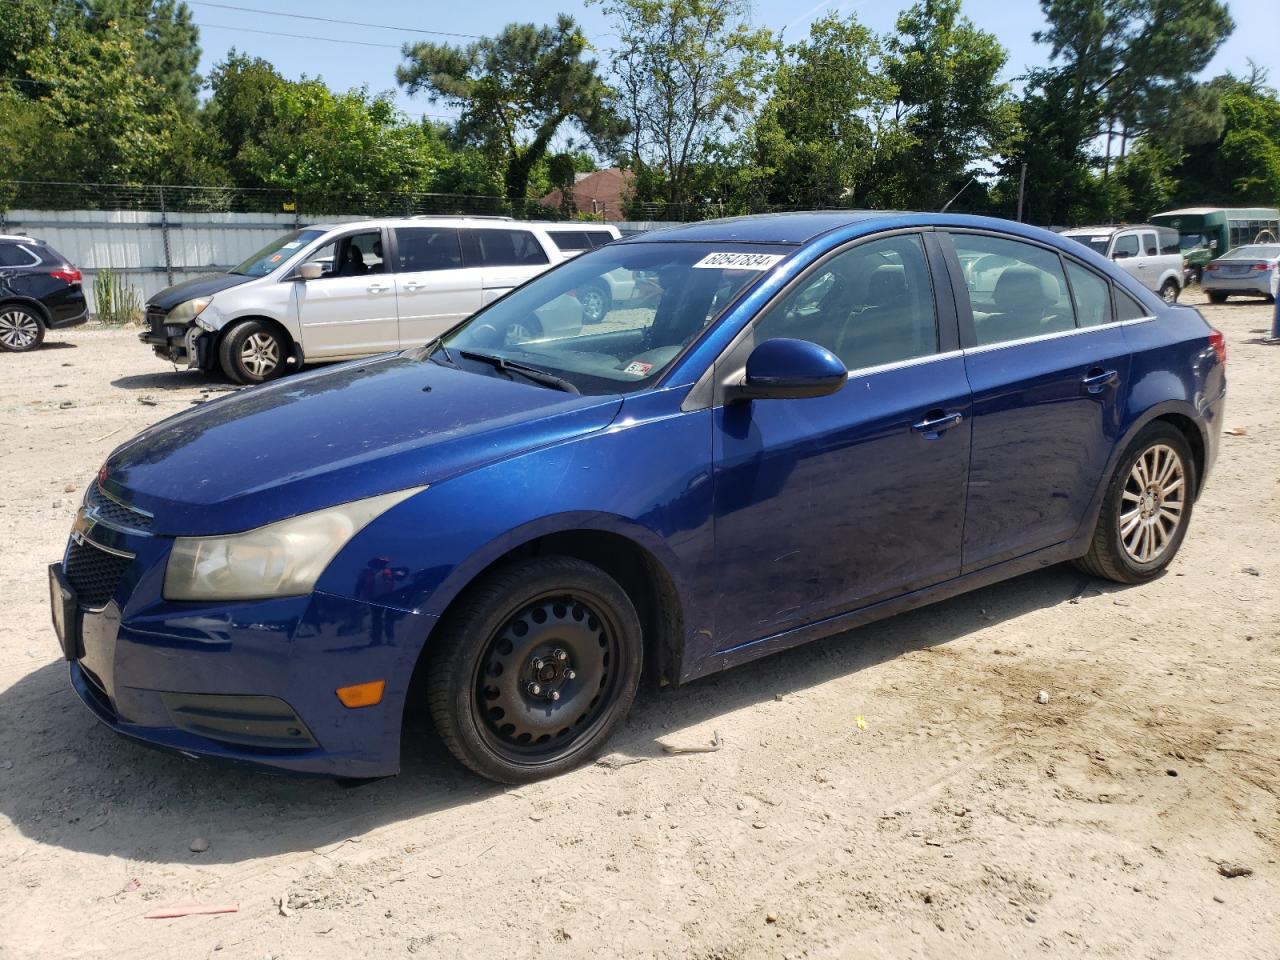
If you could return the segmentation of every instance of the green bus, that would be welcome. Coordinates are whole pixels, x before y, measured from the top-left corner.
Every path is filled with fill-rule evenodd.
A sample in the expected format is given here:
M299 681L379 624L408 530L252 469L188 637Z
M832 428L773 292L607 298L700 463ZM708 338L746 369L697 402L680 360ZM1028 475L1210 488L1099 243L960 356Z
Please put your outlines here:
M1185 260L1199 282L1203 268L1209 261L1238 246L1258 242L1274 242L1280 239L1280 211L1274 208L1225 208L1195 207L1161 213L1148 218L1149 223L1173 228L1179 232L1181 249Z

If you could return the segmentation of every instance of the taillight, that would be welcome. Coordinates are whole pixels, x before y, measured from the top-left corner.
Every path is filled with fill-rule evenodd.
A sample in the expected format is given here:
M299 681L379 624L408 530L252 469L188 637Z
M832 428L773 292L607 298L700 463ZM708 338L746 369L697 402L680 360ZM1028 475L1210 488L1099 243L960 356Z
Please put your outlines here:
M1267 263L1256 263L1251 265L1251 270L1256 271L1265 271L1271 268L1269 266Z
M1209 262L1204 268L1204 270L1209 271L1216 271L1220 265L1216 262Z
M1226 343L1224 334L1216 329L1211 329L1209 337L1209 342L1215 353L1220 364L1225 365L1227 358Z
M61 268L50 272L50 276L70 284L78 283L82 281L82 274L80 270L68 265Z

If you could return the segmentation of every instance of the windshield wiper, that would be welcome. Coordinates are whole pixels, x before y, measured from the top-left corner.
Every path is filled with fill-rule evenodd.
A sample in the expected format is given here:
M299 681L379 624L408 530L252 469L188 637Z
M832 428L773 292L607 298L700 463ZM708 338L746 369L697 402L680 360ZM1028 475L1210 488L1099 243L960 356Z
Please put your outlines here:
M426 358L436 363L441 363L442 361L435 359L434 354L438 351L444 354L444 364L457 369L458 365L452 356L444 342L444 336L443 335L427 343L423 348L426 353Z
M477 352L463 350L459 352L462 357L488 363L501 372L518 374L528 380L574 394L581 394L579 388L570 381L533 366L511 361L501 357Z

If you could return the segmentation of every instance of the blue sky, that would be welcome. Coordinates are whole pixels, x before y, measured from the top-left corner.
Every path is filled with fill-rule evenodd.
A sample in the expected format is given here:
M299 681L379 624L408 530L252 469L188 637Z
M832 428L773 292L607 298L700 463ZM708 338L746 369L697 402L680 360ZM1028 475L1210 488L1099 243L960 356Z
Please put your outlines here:
M561 10L576 17L599 50L598 57L607 65L609 47L616 41L599 6L536 0L485 0L457 5L390 0L353 3L348 0L220 0L216 3L188 0L201 30L203 74L232 48L269 60L287 77L320 76L334 89L366 85L373 91L394 90L397 102L409 115L444 114L444 108L395 88L394 71L401 60L398 47L407 40L429 38L413 30L432 30L468 34L491 34L510 21L547 23ZM1247 57L1270 69L1272 83L1280 86L1280 5L1274 0L1231 0L1229 5L1238 26L1207 72L1244 71ZM1043 24L1037 0L965 0L965 14L979 26L996 34L1010 52L1007 76L1010 80L1029 66L1043 62L1046 51L1032 41L1031 34ZM911 0L850 0L846 2L757 0L755 23L784 31L787 40L802 38L810 22L832 8L843 14L856 13L861 21L879 32L891 29L898 10ZM362 21L361 27L297 19L292 14ZM279 15L233 10L226 6L244 6L285 14ZM343 42L327 42L313 37L329 37Z

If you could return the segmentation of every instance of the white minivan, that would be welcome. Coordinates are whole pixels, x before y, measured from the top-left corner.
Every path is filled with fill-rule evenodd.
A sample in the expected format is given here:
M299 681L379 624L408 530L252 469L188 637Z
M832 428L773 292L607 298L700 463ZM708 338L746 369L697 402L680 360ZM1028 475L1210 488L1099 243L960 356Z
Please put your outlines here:
M426 343L509 290L567 258L542 224L486 217L417 217L406 219L369 220L302 228L277 239L228 273L199 278L167 288L147 301L145 331L139 336L159 356L178 364L210 370L220 368L234 381L257 384L309 362L350 359Z
M1062 231L1062 235L1075 240L1113 261L1151 290L1157 292L1167 304L1176 302L1183 286L1184 268L1179 233L1171 228L1144 224L1073 228Z

